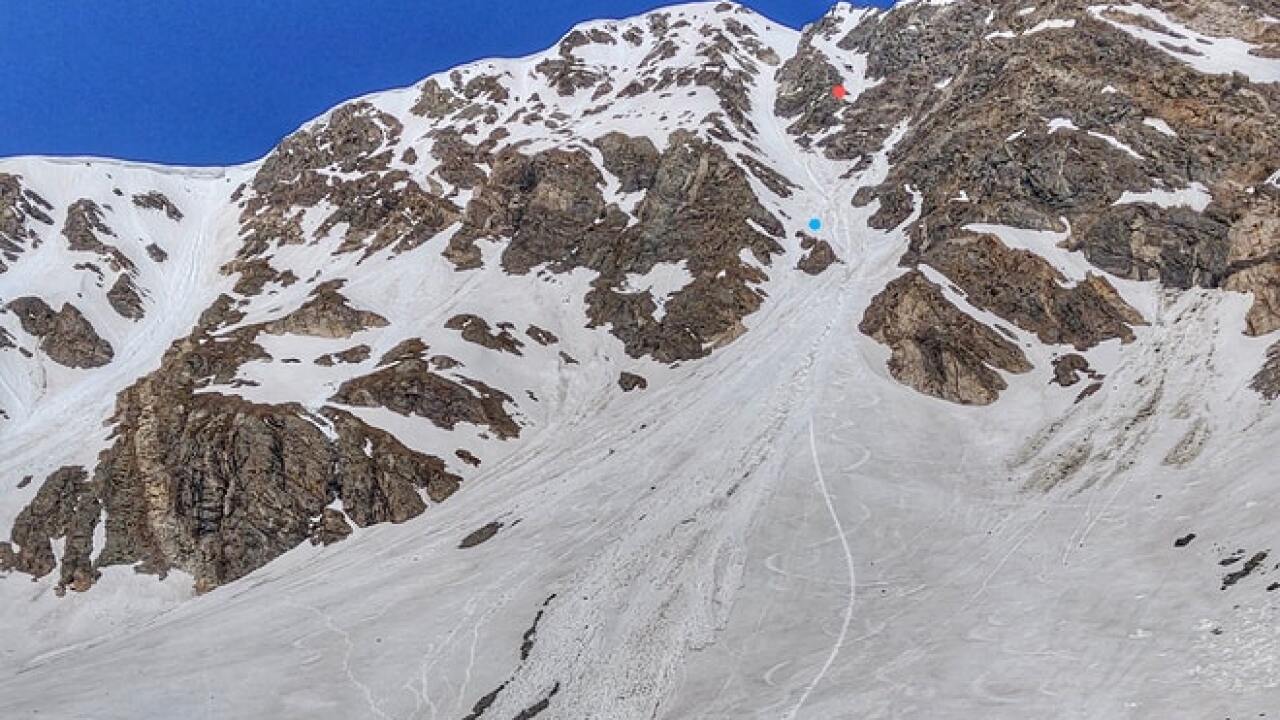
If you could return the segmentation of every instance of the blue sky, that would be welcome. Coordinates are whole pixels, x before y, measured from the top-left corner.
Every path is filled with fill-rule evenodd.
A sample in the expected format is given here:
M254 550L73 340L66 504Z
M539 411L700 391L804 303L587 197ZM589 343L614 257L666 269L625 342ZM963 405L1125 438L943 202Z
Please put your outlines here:
M0 0L0 156L27 154L93 155L189 165L222 165L255 160L303 122L351 96L412 83L435 72L480 57L525 55L553 44L573 23L590 18L628 16L671 3L649 0L219 0L190 2L170 0ZM821 16L834 0L749 0L746 4L776 20L797 27Z

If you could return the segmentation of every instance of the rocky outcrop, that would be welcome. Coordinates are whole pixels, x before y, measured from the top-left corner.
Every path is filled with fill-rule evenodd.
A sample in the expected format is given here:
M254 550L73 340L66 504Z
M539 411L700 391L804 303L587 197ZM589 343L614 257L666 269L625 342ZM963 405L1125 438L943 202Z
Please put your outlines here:
M311 292L308 300L299 308L281 318L263 324L263 331L275 335L290 334L329 338L347 338L360 331L373 327L386 327L389 323L385 318L371 311L354 309L349 305L346 297L339 292L344 282L337 280L319 284Z
M827 241L818 239L805 235L801 241L801 248L808 252L798 261L797 268L809 275L818 275L825 271L830 265L838 260L833 249Z
M75 306L66 303L57 313L41 299L36 297L23 297L10 302L7 307L16 314L24 331L40 340L40 348L51 360L67 367L78 368L96 368L110 363L114 356L114 350L108 342L99 336L92 325Z
M255 340L271 323L230 327L244 319L233 298L223 295L203 314L195 331L171 345L158 370L137 381L117 397L112 445L101 455L90 482L70 471L52 477L23 514L34 519L14 531L18 552L0 550L10 568L36 575L50 572L56 559L39 538L68 538L61 560L63 585L80 591L91 585L99 567L124 564L162 574L175 567L193 575L201 591L239 578L304 541L333 542L345 537L342 527L406 521L454 492L461 480L439 458L408 449L392 436L335 407L308 409L292 404L267 405L207 390L216 385L236 385L240 366L252 360L271 360ZM282 319L274 330L340 337L371 320L348 307L333 286L319 289L304 308ZM36 299L24 299L14 308L25 325L57 337L59 319ZM104 530L102 547L91 547L94 526ZM478 407L492 401L471 396Z
M1076 353L1068 353L1053 360L1053 377L1052 382L1062 387L1069 387L1079 382L1082 373L1095 380L1100 378L1092 369L1087 359L1083 356Z
M44 198L22 184L20 176L0 173L0 273L7 271L10 263L14 262L23 251L38 244L39 236L37 229L29 225L32 221L50 226L55 223L48 213L54 208Z
M408 450L387 433L368 427L348 414L327 408L315 416L296 406L268 406L217 393L190 394L178 405L166 379L152 376L122 394L117 415L118 438L98 467L96 481L102 485L107 539L97 562L102 565L141 563L144 569L160 573L179 567L195 576L198 589L207 589L243 576L316 534L314 523L331 503L340 499L346 516L357 525L402 521L420 514L427 506L419 491L441 500L454 490L459 479L445 471L443 461Z
M132 278L129 274L121 274L107 293L108 302L115 311L123 317L134 320L142 319L145 315L142 299Z
M313 522L311 534L311 541L313 545L329 545L345 539L352 534L353 529L349 523L346 516L342 511L332 508L326 507L317 521Z
M960 310L946 298L940 287L928 281L922 273L912 270L893 281L873 299L859 327L861 331L889 347L892 352L888 366L893 377L918 391L947 400L964 404L990 404L1008 385L996 370L1017 373L1029 372L1032 366L1017 346Z
M629 392L636 389L646 389L648 385L647 381L643 376L625 371L621 373L617 382L620 388L625 392Z
M1254 301L1246 318L1246 333L1257 336L1265 335L1280 329L1280 239L1280 187L1271 183L1263 183L1255 189L1249 209L1231 227L1228 234L1227 274L1222 286L1231 291L1252 293Z
M455 381L433 372L427 362L416 358L398 360L378 371L343 383L331 400L344 405L362 407L382 407L402 415L426 418L439 427L452 430L461 422L487 428L499 438L515 438L521 430L505 409L505 404L512 402L510 396L481 382L468 379Z
M89 199L80 199L69 205L62 233L72 251L78 252L95 253L104 260L114 272L132 272L136 269L134 263L115 246L103 240L98 236L115 237L114 231L105 224L102 209L97 203Z
M526 335L541 345L546 346L558 343L559 339L555 334L547 330L536 325L531 325L525 331Z
M1280 397L1280 341L1276 341L1268 350L1266 363L1252 379L1251 387L1268 400L1274 400Z
M182 220L184 215L165 194L155 191L132 195L132 201L134 205L140 208L154 210L162 212L171 220L177 222Z
M326 203L326 212L316 232L322 238L340 224L346 228L338 253L362 251L365 258L388 247L397 253L409 251L431 238L457 219L459 211L452 203L422 188L405 170L391 170L394 148L404 128L399 120L363 101L343 105L321 121L290 136L265 160L252 182L253 194L245 201L240 223L244 246L227 271L242 274L251 269L264 280L239 289L256 295L267 281L277 280L277 274L269 269L269 254L272 247L304 242L301 219L304 210Z
M514 149L498 153L487 181L476 192L463 217L463 227L451 239L445 254L460 270L478 267L481 255L476 243L484 238L510 238L501 258L504 270L521 275L541 266L558 273L584 267L600 274L586 298L592 327L606 326L625 343L629 356L649 355L663 363L700 357L743 332L742 318L758 309L762 298L752 286L767 279L760 267L784 251L776 238L782 237L782 224L760 205L743 170L718 146L688 132L672 134L669 147L655 158L647 152L648 142L613 133L597 142L620 181L645 192L636 210L634 224L618 206L605 204L602 191L603 178L587 153L557 149L527 156ZM662 318L656 318L657 303L649 294L618 291L627 275L644 275L660 263L684 263L694 280L665 300ZM742 261L742 252L749 252L759 265Z
M802 145L810 145L809 138L821 135L839 124L837 116L843 103L832 95L832 88L842 82L841 74L810 42L816 33L829 32L833 23L829 19L809 28L796 54L784 63L777 76L778 90L773 109L776 116L790 122L788 132L794 134Z
M1044 259L1028 251L1010 249L992 235L963 235L928 249L922 261L943 273L964 292L969 302L980 309L987 310L1035 334L1045 344L1069 344L1082 351L1115 337L1127 343L1135 337L1130 325L1143 324L1141 316L1123 301L1110 283L1098 275L1090 274L1085 280L1068 287L1065 278Z
M594 140L595 147L600 150L605 169L619 180L621 193L630 193L646 190L652 187L658 168L659 152L650 139L646 137L632 137L619 132L611 132Z
M763 270L783 250L777 239L783 236L781 223L760 205L742 168L731 160L719 146L677 131L660 157L655 180L636 210L636 223L619 232L608 254L588 251L589 266L602 274L586 297L592 326L608 326L613 334L623 341L629 356L649 356L663 363L703 357L713 349L732 341L743 331L742 318L758 310L763 298L754 286L768 279ZM618 290L627 274L645 275L660 263L682 263L693 280L665 299L661 319L655 318L656 302L648 293L629 293ZM743 261L744 254L756 262Z
M490 349L517 355L522 355L520 349L525 345L505 328L500 328L497 333L493 332L486 320L473 314L459 314L449 319L445 324L446 328L460 331L462 338L467 341Z
M591 237L605 206L600 186L604 180L586 152L552 150L530 156L509 149L498 154L487 182L477 190L463 217L463 227L450 241L445 255L460 269L479 267L480 253L475 243L478 239L506 237L510 240L502 256L502 266L508 272L522 274L539 264L550 263L555 270L564 271L574 266L582 244ZM610 225L625 224L616 210Z
M776 108L802 143L811 138L829 158L852 161L852 173L863 167L895 131L904 133L890 153L891 168L883 184L859 193L858 204L879 200L874 226L894 228L915 212L905 266L928 262L964 288L960 277L1013 279L1002 299L966 289L972 302L1036 333L1042 340L1086 347L1108 337L1126 338L1137 316L1117 305L1111 287L1092 279L1068 296L1016 282L1007 253L975 252L966 225L984 223L1039 230L1070 230L1063 247L1080 252L1099 269L1132 280L1154 280L1171 287L1221 287L1254 293L1248 331L1261 334L1277 328L1275 186L1264 181L1276 170L1280 133L1274 120L1275 86L1250 82L1242 75L1200 73L1088 11L1088 3L1062 2L1021 12L1015 3L914 3L846 26L839 10L807 29L797 56L783 68ZM838 81L821 48L829 44L866 55L867 75L877 81L850 102L838 103L822 92ZM1237 30L1256 12L1210 2L1163 4L1185 23L1228 14ZM1185 194L1175 203L1167 200L1176 190Z
M331 367L337 364L356 364L364 362L370 358L372 350L368 345L360 344L339 352L329 353L316 358L314 363L321 366Z
M11 536L12 544L0 542L0 570L22 572L37 578L47 575L58 567L58 559L54 554L53 540L65 541L58 588L60 592L67 587L80 591L87 589L97 577L91 558L94 531L99 521L100 511L99 499L83 467L69 466L56 471L46 479L31 502L17 517Z

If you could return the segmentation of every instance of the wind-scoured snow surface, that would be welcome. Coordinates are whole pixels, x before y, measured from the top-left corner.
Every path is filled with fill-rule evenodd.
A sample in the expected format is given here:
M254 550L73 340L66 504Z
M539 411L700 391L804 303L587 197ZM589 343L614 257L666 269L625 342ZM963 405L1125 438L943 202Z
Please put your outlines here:
M671 366L628 359L651 383L645 392L619 393L614 369L592 358L626 358L619 340L583 329L586 277L507 278L489 257L477 275L461 275L425 246L389 264L341 268L353 306L375 308L406 336L442 317L475 309L495 320L544 323L584 365L572 383L549 361L525 377L501 376L507 387L533 390L541 400L519 445L492 444L482 469L453 497L412 522L367 528L330 547L302 546L240 581L195 598L182 578L157 579L112 567L92 592L53 597L54 579L0 581L0 717L116 720L183 718L432 719L533 717L574 719L691 718L1096 718L1253 717L1280 707L1280 618L1259 587L1222 590L1219 559L1238 549L1263 550L1274 540L1275 446L1280 420L1246 387L1267 342L1241 334L1248 297L1211 290L1165 295L1152 284L1113 282L1149 322L1122 355L1114 339L1084 354L1109 385L1104 401L1082 405L1045 385L1043 374L1005 376L1011 387L992 407L961 407L915 393L888 376L888 350L856 330L870 297L903 271L904 229L874 230L851 198L888 175L888 146L859 174L796 146L771 113L776 68L764 67L751 93L757 144L800 189L780 203L790 237L815 215L841 261L819 276L772 272L767 301L739 340L703 360ZM140 323L90 317L117 349L117 361L95 374L50 367L32 396L1 366L0 404L14 419L0 455L0 523L7 528L31 495L12 484L78 458L88 466L107 441L102 423L118 390L159 365L160 354L231 281L216 271L237 250L236 217L227 197L254 168L207 172L33 159L0 162L0 171L19 172L57 207L77 197L162 188L187 214L161 275L146 280L154 307ZM343 370L317 367L250 362L241 372L261 384L235 390L255 401L322 402ZM983 225L1011 245L1041 254L1074 282L1092 270L1051 232ZM66 287L39 287L41 268L66 263L48 242L0 280L0 295L75 293ZM413 446L431 447L433 429L378 409L361 416ZM271 356L310 358L363 341L265 338ZM853 98L869 86L863 58L823 44ZM686 282L685 268L668 264L626 283L664 296ZM295 246L276 259L303 277L331 260L327 247ZM1203 187L1154 191L1122 201L1203 207ZM794 50L799 34L753 15L749 22L780 54ZM445 348L488 383L491 355L460 342ZM487 543L459 550L461 538L495 520L504 527ZM1030 334L1012 330L1040 368L1051 356ZM415 93L401 90L373 98L380 108L405 108ZM644 133L642 120L599 129ZM975 317L984 315L949 289L951 300ZM374 358L396 341L380 335Z

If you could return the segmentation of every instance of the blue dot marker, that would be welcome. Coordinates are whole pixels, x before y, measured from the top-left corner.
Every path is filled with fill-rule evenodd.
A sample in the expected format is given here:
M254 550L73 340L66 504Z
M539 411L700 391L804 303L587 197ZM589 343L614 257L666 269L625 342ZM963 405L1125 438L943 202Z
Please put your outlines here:
M809 219L808 225L811 230L815 231L819 231L822 227L822 223L820 219L816 218Z

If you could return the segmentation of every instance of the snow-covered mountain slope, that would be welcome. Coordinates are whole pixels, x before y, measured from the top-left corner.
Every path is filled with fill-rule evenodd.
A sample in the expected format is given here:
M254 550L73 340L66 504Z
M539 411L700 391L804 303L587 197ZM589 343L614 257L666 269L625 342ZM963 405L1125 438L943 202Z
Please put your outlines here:
M883 13L839 5L801 33L729 3L683 5L628 20L590 22L535 57L474 63L408 88L351 101L306 125L258 163L214 172L24 157L0 162L0 529L0 715L66 718L273 717L447 718L1254 717L1280 706L1271 461L1280 381L1280 180L1276 22L1266 5L1176 1L1120 6L915 1Z

